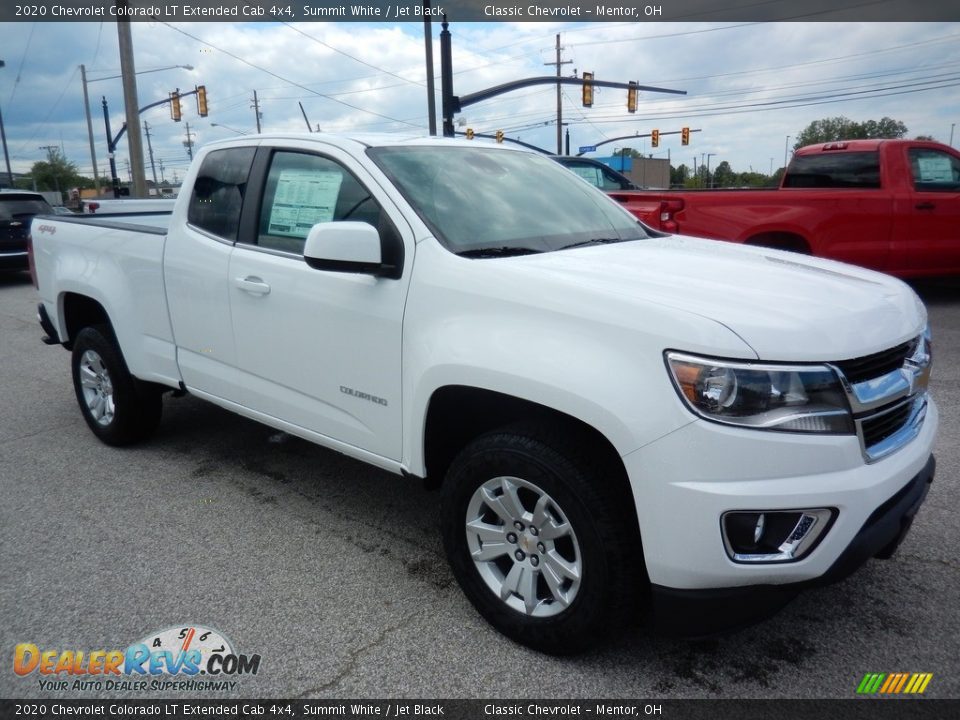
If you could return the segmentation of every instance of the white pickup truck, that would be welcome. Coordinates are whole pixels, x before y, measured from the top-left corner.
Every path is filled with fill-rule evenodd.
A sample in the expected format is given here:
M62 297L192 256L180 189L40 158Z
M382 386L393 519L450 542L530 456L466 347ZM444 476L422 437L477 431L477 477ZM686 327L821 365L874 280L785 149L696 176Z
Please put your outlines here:
M94 434L110 445L144 440L160 421L162 393L190 393L253 419L401 475L427 479L442 491L442 537L454 574L477 610L507 636L550 653L576 652L602 639L652 607L652 617L696 633L741 622L784 603L803 586L841 579L872 556L888 557L903 537L933 478L937 408L927 391L932 353L925 309L908 285L876 272L788 253L651 233L614 202L547 157L463 140L323 135L265 135L209 145L199 153L170 216L137 218L138 226L94 218L41 218L34 222L31 254L46 341L69 349L79 408Z

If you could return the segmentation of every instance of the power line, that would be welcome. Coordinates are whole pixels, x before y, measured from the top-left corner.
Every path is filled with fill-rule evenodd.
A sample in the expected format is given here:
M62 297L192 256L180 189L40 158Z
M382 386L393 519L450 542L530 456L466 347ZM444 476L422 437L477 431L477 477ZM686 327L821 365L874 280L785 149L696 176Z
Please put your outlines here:
M167 27L188 37L206 46L214 49L248 66L258 70L289 84L302 89L307 92L358 111L379 117L392 122L407 125L418 128L425 129L423 125L413 123L402 120L380 113L353 105L347 102L316 91L290 79L284 77L272 71L257 65L233 53L206 41L168 23L164 22Z
M308 34L287 22L281 22L281 24L318 44L346 57L356 62L382 73L396 78L402 80L406 83L417 85L425 88L425 84L404 77L398 74L367 62L333 46L313 36Z

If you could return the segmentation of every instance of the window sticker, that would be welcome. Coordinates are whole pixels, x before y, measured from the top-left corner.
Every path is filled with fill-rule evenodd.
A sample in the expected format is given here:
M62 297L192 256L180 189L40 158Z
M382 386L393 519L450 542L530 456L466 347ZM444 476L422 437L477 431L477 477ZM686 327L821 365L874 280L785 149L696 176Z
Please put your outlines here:
M568 168L592 185L597 186L601 186L600 172L597 168L588 166L572 166Z
M917 164L919 171L919 176L918 181L923 183L944 182L948 183L953 182L952 169L950 158L942 155L926 155L917 158Z
M267 231L270 235L305 238L312 226L318 223L332 221L343 177L341 172L297 169L283 169L280 173Z

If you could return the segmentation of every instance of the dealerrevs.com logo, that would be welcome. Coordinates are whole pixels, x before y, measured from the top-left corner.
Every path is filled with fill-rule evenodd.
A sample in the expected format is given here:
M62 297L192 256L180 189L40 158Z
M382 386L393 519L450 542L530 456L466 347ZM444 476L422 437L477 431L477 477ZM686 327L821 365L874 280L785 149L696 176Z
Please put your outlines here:
M237 676L258 674L261 658L259 654L246 655L235 652L232 643L220 632L203 626L185 624L150 634L122 650L83 650L40 647L33 643L18 643L14 649L13 668L15 674L22 677L36 676L41 690L58 691L70 690L83 691L224 691L233 690L238 684Z

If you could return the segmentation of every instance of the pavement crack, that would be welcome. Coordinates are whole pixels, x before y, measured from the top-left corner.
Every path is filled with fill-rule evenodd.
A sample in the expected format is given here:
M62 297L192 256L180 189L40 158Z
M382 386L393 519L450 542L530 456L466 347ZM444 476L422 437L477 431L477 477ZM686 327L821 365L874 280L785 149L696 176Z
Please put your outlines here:
M338 686L341 682L358 668L360 658L365 654L379 647L385 642L389 635L403 628L417 613L410 613L395 624L384 628L370 642L351 651L337 673L330 681L297 695L294 699L309 699L315 695L324 693Z

